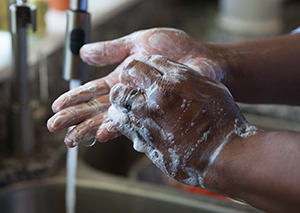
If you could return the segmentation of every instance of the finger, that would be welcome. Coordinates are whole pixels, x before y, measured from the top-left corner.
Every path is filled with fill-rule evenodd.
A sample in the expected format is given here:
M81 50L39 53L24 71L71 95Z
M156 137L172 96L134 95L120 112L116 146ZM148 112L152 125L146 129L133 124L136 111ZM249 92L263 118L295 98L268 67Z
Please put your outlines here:
M121 135L121 134L113 124L112 122L106 122L108 123L103 123L98 129L96 135L96 139L101 142L105 142L106 141L117 137Z
M152 66L142 61L134 60L133 60L125 66L121 74L121 82L125 84L128 84L134 88L147 89L152 86L155 82L159 82L162 78L162 74L159 70Z
M130 55L130 51L132 48L131 38L130 40L131 35L129 35L121 38L109 41L93 43L84 45L81 49L80 51L80 55L83 60L90 65L99 66L101 66L116 63L123 61L126 57Z
M139 120L144 117L144 116L147 111L146 98L141 90L132 88L126 85L120 83L113 87L111 91L110 99L112 104L108 111L108 115L111 120L115 126L118 126L119 131L121 126L123 126L130 121L134 123L139 123Z
M76 105L80 103L87 102L99 96L101 96L109 93L110 87L110 85L107 80L108 75L107 77L95 80L87 83L79 87L69 91L63 94L58 98L56 99L52 105L52 109L55 113L60 111L61 110L71 106Z
M98 129L107 118L106 113L101 113L89 119L88 119L74 127L66 136L65 139L65 144L69 147L73 147L77 145L82 142L95 139L95 136Z
M110 104L108 95L105 95L91 101L90 102L78 105L67 108L54 115L53 117L49 119L47 125L48 129L52 132L56 132L81 122L86 119L93 116L94 115L107 110L109 108Z
M92 81L89 82L79 87L69 91L65 93L55 100L53 104L52 103L52 108L53 112L57 113L61 110L71 106L85 102L87 102L99 96L103 95L108 94L110 90L115 84L119 82L119 76L123 68L123 66L134 58L140 57L142 57L137 54L130 56L123 61L115 70L108 75L102 78Z

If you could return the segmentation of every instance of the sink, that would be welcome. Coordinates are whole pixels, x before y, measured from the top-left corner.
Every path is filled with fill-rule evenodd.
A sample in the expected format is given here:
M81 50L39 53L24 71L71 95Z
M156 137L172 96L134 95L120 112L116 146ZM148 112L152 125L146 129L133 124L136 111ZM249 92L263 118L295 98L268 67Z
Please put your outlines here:
M97 143L92 147L86 148L81 146L82 152L82 157L85 162L90 166L97 170L105 172L112 174L123 176L127 176L128 172L134 163L140 159L145 155L135 151L132 146L132 142L124 136L119 137L104 143Z
M143 187L133 184L121 182L120 183L105 181L77 180L77 202L76 213L108 212L119 213L117 212L128 213L154 213L165 212L180 213L184 212L195 213L203 212L207 213L214 212L231 212L256 212L258 211L247 206L222 200L216 201L212 199L179 194L177 191L157 189L154 187ZM10 213L63 213L65 212L65 182L63 179L56 178L46 180L18 183L0 191L0 200L1 212Z

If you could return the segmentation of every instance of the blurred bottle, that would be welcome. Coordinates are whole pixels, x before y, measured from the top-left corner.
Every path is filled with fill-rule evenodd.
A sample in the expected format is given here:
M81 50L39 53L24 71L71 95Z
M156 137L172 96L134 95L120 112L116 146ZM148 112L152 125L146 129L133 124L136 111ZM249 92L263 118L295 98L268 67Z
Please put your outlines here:
M48 0L48 6L53 9L58 10L64 11L69 9L70 1L71 0Z

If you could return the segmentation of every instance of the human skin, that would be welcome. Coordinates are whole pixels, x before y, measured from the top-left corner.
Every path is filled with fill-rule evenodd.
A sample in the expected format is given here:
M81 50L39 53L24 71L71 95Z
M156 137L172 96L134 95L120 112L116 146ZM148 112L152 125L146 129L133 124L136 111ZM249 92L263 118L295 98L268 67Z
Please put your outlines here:
M270 103L277 104L300 105L300 96L299 92L300 87L299 83L300 75L300 63L298 63L300 50L300 33L296 34L290 34L268 38L225 43L215 44L213 45L227 50L226 56L227 66L229 67L226 78L222 81L229 89L233 95L236 101L251 103Z
M198 73L185 65L179 64L157 55L151 55L141 60L134 60L125 66L121 74L120 82L111 89L110 98L112 105L109 109L108 116L119 131L132 140L134 149L147 155L154 164L171 177L187 184L204 188L206 187L205 178L220 151L235 137L248 137L257 133L258 129L248 123L243 116L227 88L222 84Z
M220 84L179 64L177 65L159 56L150 56L140 61L133 61L126 66L121 75L121 83L114 86L111 92L111 98L112 106L109 110L109 116L118 130L124 134L133 141L135 149L145 153L159 168L171 177L189 185L205 188L241 201L268 212L295 212L299 211L300 189L298 182L300 175L300 170L298 164L300 157L299 133L287 132L262 131L250 125L242 115L227 89ZM133 93L138 87L139 93ZM179 80L174 82L174 78Z
M300 206L300 189L299 184L300 172L299 165L300 137L299 133L288 131L261 131L256 134L247 138L241 138L237 137L230 142L220 153L211 169L211 173L218 174L218 178L208 187L212 190L236 199L241 200L257 208L267 212L299 212ZM211 177L207 176L208 180Z
M48 121L48 127L50 131L56 132L75 124L80 124L67 135L65 142L69 147L80 142L91 135L95 135L100 142L117 136L121 133L105 130L113 128L106 121L106 113L110 104L107 96L112 86L119 82L119 75L125 64L134 59L141 59L150 54L158 54L189 66L195 70L226 85L237 101L249 103L274 103L299 105L300 99L298 91L300 86L298 82L300 65L296 63L300 47L300 34L287 35L264 39L215 44L199 43L183 32L171 29L153 29L137 32L115 40L85 45L81 50L81 58L90 65L98 66L122 62L112 73L103 78L92 81L81 87L64 94L54 102L52 108L56 115ZM79 114L78 108L82 109Z
M75 124L79 124L73 130L69 132L65 138L65 143L69 146L74 146L88 138L92 135L96 135L97 141L104 141L118 136L122 133L114 130L110 122L107 122L107 110L110 104L107 98L110 90L116 83L119 83L119 75L125 65L133 59L141 59L148 55L153 54L162 55L170 59L184 64L189 66L202 74L218 81L222 81L227 72L225 56L220 51L224 48L216 48L209 44L200 44L182 31L163 28L165 29L155 29L140 31L131 34L122 38L110 41L97 43L83 46L81 50L81 58L90 65L99 66L121 62L121 64L111 73L106 77L92 81L61 96L53 103L52 108L56 114L49 120L47 126L50 131L56 132Z
M75 124L78 125L65 137L65 143L71 147L76 145L92 135L96 135L98 141L105 141L126 132L124 129L117 128L107 116L107 110L111 104L108 98L111 88L120 81L120 74L124 66L134 59L141 59L150 54L157 54L189 66L199 73L221 82L228 87L235 100L250 103L275 103L299 105L299 63L296 64L300 49L299 35L288 35L266 39L218 44L208 44L198 43L181 31L166 29L154 29L147 31L141 31L120 39L116 40L87 45L81 49L81 53L83 60L92 65L103 65L122 62L113 73L103 78L96 80L63 95L54 102L52 110L56 113L48 122L48 127L50 131L56 132ZM204 178L204 185L200 186L225 195L242 200L258 208L269 211L297 210L299 201L299 188L296 183L299 178L299 145L300 137L298 133L290 132L266 132L258 130L256 134L248 137L234 137L221 149ZM206 167L202 157L194 157L200 158L202 162L199 171L203 172ZM174 178L183 181L184 172ZM211 120L219 121L220 117L212 115ZM225 141L219 140L214 147L218 147ZM238 116L240 111L234 111L233 115ZM164 147L163 153L168 151L168 147ZM204 152L211 154L215 152ZM166 129L169 124L165 124Z

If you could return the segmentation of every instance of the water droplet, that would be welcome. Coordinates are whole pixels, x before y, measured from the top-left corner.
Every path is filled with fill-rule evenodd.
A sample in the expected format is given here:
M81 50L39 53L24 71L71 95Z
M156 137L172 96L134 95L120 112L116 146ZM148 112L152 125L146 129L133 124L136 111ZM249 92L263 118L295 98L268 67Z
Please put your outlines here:
M97 138L96 140L93 136L92 138L89 138L81 142L85 147L91 147L97 142Z

